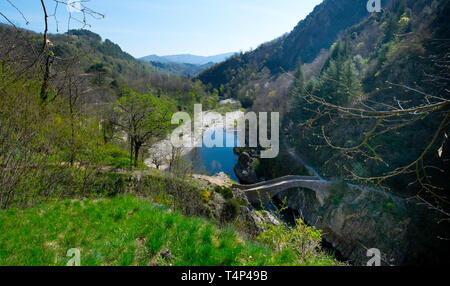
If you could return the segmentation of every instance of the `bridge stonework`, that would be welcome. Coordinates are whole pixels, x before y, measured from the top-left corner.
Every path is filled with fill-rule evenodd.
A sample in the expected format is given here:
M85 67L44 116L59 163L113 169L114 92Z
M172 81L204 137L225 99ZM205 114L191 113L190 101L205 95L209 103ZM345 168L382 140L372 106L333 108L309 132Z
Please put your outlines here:
M287 176L251 185L242 185L236 184L232 187L242 190L252 204L267 204L271 198L286 190L292 190L286 198L286 205L301 214L305 222L323 231L323 238L332 244L334 248L340 251L342 255L357 265L365 265L367 261L367 249L374 248L380 249L383 254L383 265L403 264L407 257L406 253L410 246L407 234L412 219L403 214L408 214L405 200L383 191L372 188L347 184L348 188L341 186L331 192L333 183L316 177L294 176ZM343 197L338 200L329 199L334 192ZM389 202L393 206L391 211L385 206Z
M244 185L234 184L233 187L244 191L250 203L255 204L261 203L265 204L269 202L271 198L275 197L279 193L289 189L300 188L304 188L309 189L315 192L317 198L322 205L325 199L328 195L332 182L321 180L319 178L310 176L286 176L272 180L250 185Z

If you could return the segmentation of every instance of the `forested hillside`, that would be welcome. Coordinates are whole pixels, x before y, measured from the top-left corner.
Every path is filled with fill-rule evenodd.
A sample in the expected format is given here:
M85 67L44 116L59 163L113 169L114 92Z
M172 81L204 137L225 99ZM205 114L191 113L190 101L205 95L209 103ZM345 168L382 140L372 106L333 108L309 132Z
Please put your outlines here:
M39 34L3 24L0 28L0 63L1 67L0 90L2 94L0 120L0 132L2 140L0 146L0 208L18 204L33 205L34 201L51 196L64 197L69 194L88 191L102 175L96 173L100 169L143 167L144 146L165 137L170 130L170 115L178 110L192 111L194 103L202 103L208 108L213 108L218 103L218 95L206 92L202 84L185 78L161 74L149 64L138 61L109 40L102 41L101 36L86 30L70 30L64 34ZM112 186L113 192L117 191L117 186ZM135 120L129 121L130 116Z
M160 56L152 55L140 58L141 61L151 63L153 66L158 68L160 72L174 75L187 76L191 77L196 76L200 73L213 65L224 61L228 58L234 54L232 53L227 53L214 56L205 57L201 56L197 56L188 54L182 55Z
M440 129L441 122L446 119L447 114L448 86L447 73L441 64L448 52L448 42L440 40L447 38L442 29L435 29L442 20L448 8L448 1L425 1L394 1L392 7L383 13L372 15L360 24L348 29L341 39L333 45L319 75L306 80L301 67L297 71L294 85L291 93L294 106L286 117L285 122L298 150L307 156L327 176L337 176L363 180L362 178L379 178L370 181L377 183L386 182L398 191L413 195L421 185L410 184L417 175L420 184L421 175L398 172L398 176L383 176L410 164L418 158L425 165L429 164L441 170L447 169L443 159L448 154L438 153L438 149L445 143L445 128ZM375 111L400 111L396 119L364 114L368 110ZM439 174L430 169L426 171L438 188L446 188ZM347 112L341 108L350 108L363 110L361 114ZM416 108L424 108L415 112L404 112ZM309 96L320 100L316 102L308 100ZM426 106L434 106L427 111ZM336 168L337 164L344 168Z
M448 67L449 44L448 25L449 1L418 1L396 0L381 13L374 13L360 23L347 29L331 47L325 56L321 55L319 70L311 73L311 65L299 63L295 72L290 77L293 82L287 97L289 108L276 110L282 112L285 141L291 146L325 178L341 178L354 183L373 186L409 200L412 211L409 215L420 226L432 236L417 242L424 247L416 259L434 260L439 256L428 256L427 253L436 253L438 248L444 253L448 253L448 246L444 240L435 238L445 236L449 227L445 222L448 217L448 178L449 166L448 133L450 77ZM280 176L280 169L287 165L283 157L273 160L263 160L259 168L265 177L270 176L272 170L278 170L273 175ZM418 205L427 207L428 211L413 208Z
M424 0L418 1L397 0L383 2L383 12L368 14L365 1L325 1L320 5L290 33L262 46L254 51L239 55L202 73L199 78L212 87L219 87L219 93L238 98L245 107L250 107L256 111L278 111L284 119L283 128L294 146L327 177L344 177L362 182L389 186L406 195L415 194L423 185L423 179L432 177L436 186L432 193L445 188L441 175L448 167L442 159L445 155L445 128L439 128L442 122L446 126L446 107L448 99L448 71L445 66L448 47L445 14L448 8L448 1ZM387 114L401 110L398 119L369 115L363 112L384 112L385 107ZM434 166L419 175L412 172L417 162ZM419 107L427 112L412 112ZM354 112L349 114L347 108L354 108ZM409 184L417 178L419 182ZM440 200L438 194L434 198Z
M113 101L119 96L122 88L130 88L141 93L151 91L158 94L165 94L172 99L178 100L184 108L190 108L192 101L210 97L199 81L195 82L181 76L171 75L148 63L139 61L124 51L116 44L107 39L103 41L100 36L88 30L70 30L64 34L49 34L48 39L48 48L50 52L47 58L38 57L42 47L42 35L5 25L0 25L0 38L4 44L0 46L5 63L14 65L17 70L23 69L30 73L27 64L32 65L37 57L42 62L49 61L49 76L56 85L63 83L64 77L70 74L77 75L78 80L90 86L83 97L91 103L100 104Z
M358 23L368 15L366 7L367 0L325 0L322 4L318 5L310 15L296 26L293 31L278 38L262 45L253 51L234 56L225 62L217 65L200 74L198 78L203 82L219 90L222 96L238 98L248 106L252 105L257 97L265 97L271 92L282 93L286 80L280 79L280 74L294 70L300 57L306 63L312 63L322 50L328 49L341 33L347 28Z
M165 62L149 61L154 67L158 68L161 73L166 73L174 75L185 76L195 76L197 75L206 69L214 65L213 63L209 63L201 65L197 65L193 64L185 63Z
M245 197L226 187L217 187L192 177L192 167L184 158L179 148L168 147L170 154L156 154L168 160L170 173L148 168L143 162L147 157L150 146L166 138L172 129L171 118L176 111L192 112L194 104L202 103L205 110L218 107L218 91L209 92L201 82L165 73L149 64L138 61L109 40L102 41L101 36L86 30L70 30L64 34L40 34L1 24L0 29L0 189L0 265L67 265L67 250L76 247L83 255L83 265L139 265L143 266L168 265L343 265L321 248L321 231L309 227L300 219L295 229L280 221L277 225L266 224L266 218L250 206ZM267 231L260 236L262 224ZM301 246L294 242L300 239L304 241ZM273 218L267 211L264 216Z
M204 57L180 55L148 62L136 59L114 42L86 29L69 29L52 35L51 20L58 27L57 10L72 19L71 3L57 0L37 1L43 32L20 29L12 15L28 23L26 9L11 0L0 14L5 24L0 24L0 265L65 265L67 249L77 249L83 253L83 265L241 266L246 265L366 265L371 263L385 265L439 265L449 261L450 203L448 180L450 168L450 19L450 0L383 0L381 12L369 13L366 0L324 0L290 32L249 52L237 54L223 62L213 64ZM248 129L256 130L261 145L268 141L279 156L271 159L260 158L263 147L236 147L251 137ZM87 29L90 19L101 20L105 16L88 8L88 1L81 1L77 14L85 18L77 23ZM196 148L174 146L173 138L198 140L199 131L204 142ZM166 16L175 24L157 28L158 34L180 35L180 28L168 12ZM202 127L189 119L196 104L202 104ZM265 139L263 114L277 111L280 121L271 116L270 129ZM135 32L152 34L147 29L156 29L139 22ZM247 6L260 17L262 2ZM173 125L174 114L181 111L188 113ZM241 118L255 118L248 126L239 124ZM168 4L166 8L184 14L184 10ZM112 31L117 43L124 31ZM141 46L135 46L129 53L138 54ZM122 18L115 18L122 25L129 27ZM227 146L220 146L221 134Z

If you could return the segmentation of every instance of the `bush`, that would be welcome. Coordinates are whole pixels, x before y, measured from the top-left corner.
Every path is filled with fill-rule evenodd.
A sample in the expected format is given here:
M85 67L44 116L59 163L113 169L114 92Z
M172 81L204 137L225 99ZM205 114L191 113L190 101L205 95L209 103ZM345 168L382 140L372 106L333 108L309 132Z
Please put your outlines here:
M275 226L271 224L267 224L265 227L266 231L258 236L257 240L267 245L271 245L275 250L277 252L281 252L287 250L295 251L294 252L298 259L300 264L305 265L315 264L319 261L331 261L331 258L327 257L321 250L322 235L321 231L306 225L301 219L297 219L295 227L290 227L285 223L281 223L280 226Z
M126 186L126 179L124 175L120 174L110 173L104 174L98 174L92 186L92 192L98 195L108 197L113 197L121 193L124 193Z
M234 198L230 198L226 200L222 213L222 219L226 222L233 221L240 213L240 204L238 200Z
M205 190L204 189L201 195L202 200L206 203L208 203L210 201L211 193L209 191Z
M345 182L341 181L340 181L333 183L330 187L330 192L331 196L330 196L332 204L336 205L339 204L344 197L346 192L349 192L350 190L348 186Z
M217 185L214 189L215 192L220 194L226 199L231 199L233 198L233 194L231 189L229 188L218 186Z

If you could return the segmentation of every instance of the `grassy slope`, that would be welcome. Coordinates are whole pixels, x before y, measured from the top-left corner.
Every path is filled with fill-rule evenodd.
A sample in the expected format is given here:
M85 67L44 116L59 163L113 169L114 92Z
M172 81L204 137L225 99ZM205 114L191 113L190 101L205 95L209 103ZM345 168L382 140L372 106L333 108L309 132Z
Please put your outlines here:
M67 200L63 202L51 203L30 209L12 209L0 212L0 265L13 265L40 266L65 265L70 258L66 257L67 249L78 248L81 252L81 265L86 266L109 265L115 266L126 265L205 265L209 266L224 265L295 265L295 256L292 251L272 252L268 247L241 239L237 233L231 228L220 229L214 224L204 219L185 217L178 213L172 212L162 207L156 207L146 200L132 196L120 196L112 199L73 201ZM166 260L159 254L164 247L170 249L175 258L171 261ZM314 265L329 265L332 260L315 260Z

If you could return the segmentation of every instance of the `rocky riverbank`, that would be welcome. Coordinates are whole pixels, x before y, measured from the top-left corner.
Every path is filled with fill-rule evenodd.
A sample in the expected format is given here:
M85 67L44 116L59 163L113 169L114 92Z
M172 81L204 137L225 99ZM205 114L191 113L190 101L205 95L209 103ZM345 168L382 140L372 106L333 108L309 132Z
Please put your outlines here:
M202 123L200 127L202 133L213 130L225 128L228 130L235 130L235 122L239 120L243 116L243 112L239 110L228 112L228 114L219 114L213 111L206 111L202 113ZM169 167L169 163L173 155L173 150L171 140L171 133L167 137L167 138L153 145L148 151L149 157L144 162L148 167L155 168L159 167L162 170L167 170ZM182 125L183 135L183 141L192 143L188 145L194 146L199 144L199 139L192 136L192 126L189 124ZM186 155L194 149L193 147L184 147L178 150L180 156ZM158 166L154 163L158 161ZM228 121L225 119L228 118Z
M246 152L242 152L239 156L238 162L235 167L234 170L236 175L239 179L242 184L253 184L257 182L258 180L254 165L254 158L253 158Z

